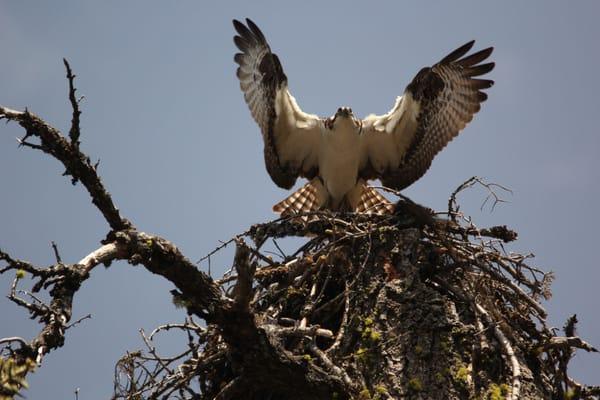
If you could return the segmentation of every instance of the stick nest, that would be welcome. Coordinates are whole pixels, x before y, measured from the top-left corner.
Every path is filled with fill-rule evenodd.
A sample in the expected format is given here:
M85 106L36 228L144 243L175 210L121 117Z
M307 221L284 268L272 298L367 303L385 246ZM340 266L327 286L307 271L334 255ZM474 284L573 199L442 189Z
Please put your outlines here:
M586 399L597 398L599 388L583 386L567 376L567 365L576 348L597 351L574 334L575 316L568 321L561 337L545 325L546 314L539 301L550 297L551 275L529 264L531 256L506 251L506 243L516 239L517 234L503 225L481 230L459 213L455 200L454 192L445 218L406 199L399 201L395 215L336 214L319 212L259 224L219 247L236 243L234 266L217 282L228 299L240 310L240 320L231 321L232 327L210 325L202 328L190 319L177 327L188 335L188 349L181 356L165 359L147 352L129 353L117 364L115 398L126 398L134 392L160 398L178 393L181 398L295 398L470 398L555 398ZM290 236L303 238L296 250L286 255L277 242ZM267 344L265 349L244 338L251 331ZM277 260L267 248L272 246L280 253ZM297 385L294 373L305 375ZM268 357L252 354L272 352ZM147 349L154 349L146 337Z

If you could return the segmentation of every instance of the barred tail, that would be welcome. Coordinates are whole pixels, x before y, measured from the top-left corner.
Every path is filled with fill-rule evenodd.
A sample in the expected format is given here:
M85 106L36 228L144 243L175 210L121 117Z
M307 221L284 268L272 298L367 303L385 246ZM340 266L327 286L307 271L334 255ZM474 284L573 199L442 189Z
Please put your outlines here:
M309 182L304 186L293 193L287 198L273 206L273 211L284 216L294 215L300 213L315 211L320 209L326 203L327 195L322 183L317 179L312 180L314 181Z
M394 209L394 205L374 188L365 184L362 187L362 192L359 201L355 207L354 211L358 213L367 213L384 215L393 213Z

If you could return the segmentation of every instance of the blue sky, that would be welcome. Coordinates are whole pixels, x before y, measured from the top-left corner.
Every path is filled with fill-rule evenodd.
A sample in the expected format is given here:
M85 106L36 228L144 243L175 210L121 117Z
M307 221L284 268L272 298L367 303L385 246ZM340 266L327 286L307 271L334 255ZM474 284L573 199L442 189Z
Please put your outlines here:
M600 165L597 155L600 143L597 129L600 58L598 50L600 4L590 1L567 3L555 1L519 2L503 8L500 3L469 1L424 4L420 2L375 2L354 5L347 2L221 2L212 6L196 1L112 1L0 2L0 104L19 109L27 107L66 133L71 120L62 57L68 58L77 76L77 87L85 99L82 105L82 149L100 162L100 174L119 207L141 230L164 236L177 244L190 258L197 259L228 238L254 223L272 218L271 205L288 195L271 182L263 166L261 136L245 105L235 75L232 19L250 17L258 24L281 59L293 93L304 111L329 117L340 106L350 106L358 116L386 112L420 68L433 63L468 40L477 39L476 48L496 46L492 57L498 66L489 76L497 82L474 122L436 158L428 174L404 192L414 200L442 211L453 188L474 174L512 188L513 195L492 213L478 210L485 193L474 190L461 196L462 209L473 216L479 226L506 224L519 232L520 240L509 249L536 254L534 264L556 273L552 299L547 304L550 325L561 327L569 314L578 313L580 335L596 346L600 345L600 319L597 288L600 277L596 259ZM127 350L143 347L137 329L151 330L160 323L183 320L184 312L174 309L169 294L171 285L139 268L118 262L108 269L98 268L77 294L74 318L91 313L94 317L68 332L65 347L48 355L42 368L31 376L28 398L74 398L74 389L81 388L79 399L91 400L110 397L114 362ZM18 149L15 138L23 133L15 126L2 124L0 131L0 247L14 255L45 266L54 262L50 242L57 241L64 261L75 262L97 247L108 228L82 188L70 184L57 162L28 149ZM0 337L18 335L31 339L40 327L7 300L0 299ZM583 382L599 384L600 356L578 353L571 372ZM231 265L231 252L213 258L212 271L216 276ZM177 350L178 336L160 343L167 352ZM0 277L0 291L8 293L11 277Z

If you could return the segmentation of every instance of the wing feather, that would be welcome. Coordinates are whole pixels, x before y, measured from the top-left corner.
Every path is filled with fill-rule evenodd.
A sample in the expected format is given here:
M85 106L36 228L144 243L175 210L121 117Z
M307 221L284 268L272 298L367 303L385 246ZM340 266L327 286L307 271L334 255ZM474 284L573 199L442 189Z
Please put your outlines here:
M238 34L234 38L234 42L241 52L234 55L234 61L239 65L236 74L240 81L240 86L251 113L261 130L264 143L264 155L266 168L273 181L279 186L288 189L293 186L299 175L311 179L318 173L318 151L322 122L320 118L303 112L289 92L287 86L287 79L277 55L272 52L262 32L251 19L246 19L246 25L234 19L233 24Z
M473 46L475 42L473 39L472 41L470 41L453 51L442 59L438 64L448 64L457 60L468 52Z
M421 69L395 104L391 111L382 116L370 115L363 122L363 141L361 165L361 176L366 179L380 179L384 185L399 190L403 189L419 179L427 170L436 154L446 146L472 119L480 109L481 103L487 99L487 94L481 90L490 88L494 82L487 79L473 78L490 72L494 67L494 63L479 64L490 56L493 50L491 47L466 56L473 46L475 41L471 41L453 51L433 66Z

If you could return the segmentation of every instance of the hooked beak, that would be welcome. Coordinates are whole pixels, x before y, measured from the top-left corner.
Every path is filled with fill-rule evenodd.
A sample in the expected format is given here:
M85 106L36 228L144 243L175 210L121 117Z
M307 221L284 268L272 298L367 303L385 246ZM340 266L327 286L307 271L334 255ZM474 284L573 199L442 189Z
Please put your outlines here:
M334 119L339 116L344 117L351 117L353 116L352 109L348 107L341 107L340 109L339 107L335 115Z

